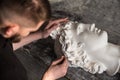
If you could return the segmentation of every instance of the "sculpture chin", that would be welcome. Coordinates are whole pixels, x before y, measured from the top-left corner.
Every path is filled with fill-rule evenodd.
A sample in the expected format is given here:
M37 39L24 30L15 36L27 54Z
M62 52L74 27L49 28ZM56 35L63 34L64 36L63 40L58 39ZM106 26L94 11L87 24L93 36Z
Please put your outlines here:
M80 67L84 69L84 70L89 72L93 74L98 73L100 74L104 72L106 70L109 75L113 75L116 74L119 70L119 63L120 56L119 54L120 48L117 48L120 46L116 46L107 42L108 40L108 36L106 31L102 31L96 28L94 24L86 24L75 22L70 21L69 23L63 24L49 35L54 39L55 39L55 51L58 55L59 58L61 55L65 55L68 59L70 68L71 67ZM115 65L111 66L113 63L110 62L114 62L114 64ZM89 46L91 47L88 47Z

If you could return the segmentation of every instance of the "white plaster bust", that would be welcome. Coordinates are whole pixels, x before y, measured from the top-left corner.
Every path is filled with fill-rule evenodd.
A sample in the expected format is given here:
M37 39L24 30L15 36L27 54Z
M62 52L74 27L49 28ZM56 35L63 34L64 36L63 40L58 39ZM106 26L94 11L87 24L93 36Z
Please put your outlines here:
M110 75L114 75L119 71L120 63L120 46L112 44L113 43L108 43L108 35L106 31L103 31L95 27L95 24L86 24L75 22L70 21L65 24L61 24L59 28L58 28L50 34L53 39L55 39L55 52L58 53L65 53L63 54L67 57L70 64L70 67L80 67L84 69L85 71L89 71L89 72L94 74L97 73L103 73L105 71Z

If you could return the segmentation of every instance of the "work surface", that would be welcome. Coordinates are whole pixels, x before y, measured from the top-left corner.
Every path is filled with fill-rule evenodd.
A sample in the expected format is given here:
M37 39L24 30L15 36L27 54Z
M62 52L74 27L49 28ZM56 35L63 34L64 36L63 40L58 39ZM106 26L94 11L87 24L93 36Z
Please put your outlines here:
M109 38L109 42L119 45L120 45L120 0L50 0L51 2L53 17L54 18L70 17L68 18L71 20L86 23L95 23L97 27L108 32ZM38 74L39 77L40 72L36 73L40 70L36 70L40 68L47 68L44 66L48 66L51 62L51 61L55 59L54 46L54 39L53 41L50 37L48 38L43 40L39 40L21 48L16 51L16 54L23 64L29 65L26 68L26 69L29 73L29 75L32 75L32 80L33 80L35 76L33 74L33 72L37 72L35 73ZM116 75L111 77L106 74L107 73L99 74L94 74L94 75L84 71L83 69L79 68L69 68L67 73L66 78L70 78L67 80L120 80L120 74L116 74ZM27 62L24 61L26 61L24 55L29 55L27 58L31 59ZM29 68L29 66L33 66L34 66L35 63L37 66L38 67ZM46 64L41 64L42 62ZM62 79L60 80L65 80L63 79ZM34 69L35 68L37 69Z

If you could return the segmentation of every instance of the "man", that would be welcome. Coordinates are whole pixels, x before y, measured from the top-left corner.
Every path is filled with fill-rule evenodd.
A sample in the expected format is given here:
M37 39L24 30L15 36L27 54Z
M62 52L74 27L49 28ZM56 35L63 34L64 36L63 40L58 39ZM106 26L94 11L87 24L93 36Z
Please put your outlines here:
M48 0L0 0L0 80L28 80L26 71L23 66L17 58L13 52L13 48L15 50L22 46L31 42L34 40L41 39L39 38L44 38L48 37L51 31L57 28L57 26L60 22L64 22L68 20L66 19L68 18L62 19L51 21L49 21L49 23L46 27L43 32L37 32L33 34L29 35L30 32L33 32L38 30L43 24L44 23L50 19L51 12L50 7ZM52 62L51 66L49 68L45 73L42 78L42 80L55 80L65 75L67 71L68 65L67 61L65 57L61 57L61 58L57 60ZM20 42L18 43L14 43L12 47L12 42ZM58 64L61 62L62 62L62 64ZM27 36L29 37L26 37Z

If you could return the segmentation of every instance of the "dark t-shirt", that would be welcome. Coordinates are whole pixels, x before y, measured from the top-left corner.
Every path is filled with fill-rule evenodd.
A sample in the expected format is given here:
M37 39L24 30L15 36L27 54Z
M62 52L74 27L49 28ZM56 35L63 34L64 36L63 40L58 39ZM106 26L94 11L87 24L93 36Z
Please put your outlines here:
M0 80L27 80L27 75L26 71L23 66L20 62L16 56L13 52L12 44L10 40L6 39L0 35Z

